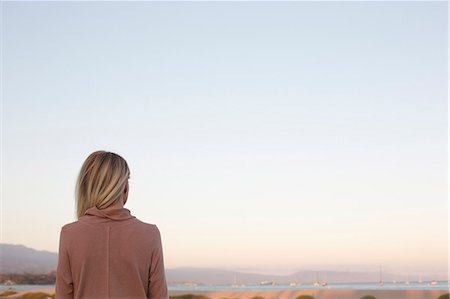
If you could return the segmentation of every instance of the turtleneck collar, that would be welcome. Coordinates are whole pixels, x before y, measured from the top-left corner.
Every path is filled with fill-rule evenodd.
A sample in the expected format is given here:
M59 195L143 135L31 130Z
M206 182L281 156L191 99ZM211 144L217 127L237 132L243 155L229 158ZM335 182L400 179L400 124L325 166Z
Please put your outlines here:
M97 207L93 207L86 210L85 215L89 215L96 216L102 218L107 218L116 221L126 220L129 219L134 218L136 217L132 216L129 210L125 208L112 207L108 207L104 209L98 209Z

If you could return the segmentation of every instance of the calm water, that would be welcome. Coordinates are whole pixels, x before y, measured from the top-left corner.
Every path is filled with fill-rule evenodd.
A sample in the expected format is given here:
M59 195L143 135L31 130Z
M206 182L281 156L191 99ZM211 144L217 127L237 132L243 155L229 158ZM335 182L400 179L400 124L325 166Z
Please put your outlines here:
M367 290L440 290L448 290L450 286L447 281L439 281L436 285L432 285L426 282L418 283L411 282L409 285L404 283L386 283L381 287L376 283L351 283L331 284L331 283L324 287L316 287L311 284L300 285L296 286L282 285L268 285L264 286L258 285L248 285L236 287L232 287L229 285L210 285L188 286L181 285L177 286L169 286L169 290L186 291L194 290L199 291L261 291L268 290L266 291L279 290L289 290L332 289L339 289L346 290L344 289Z
M200 285L196 286L174 285L169 285L169 291L262 291L285 290L328 289L352 289L359 290L357 289L366 290L449 290L449 285L447 281L439 281L436 285L432 285L428 282L419 283L415 282L411 282L409 285L400 282L396 283L385 283L385 285L381 287L376 283L362 283L340 284L330 284L325 287L314 287L313 285L309 284L295 286L283 285L268 285L264 286L258 285L247 285L233 288L229 285ZM53 285L16 285L8 286L0 285L0 292L10 288L21 291L27 291L52 288L55 286Z
M21 291L28 291L45 289L54 288L54 285L7 285L9 286L4 285L0 285L0 291L2 291L10 289Z

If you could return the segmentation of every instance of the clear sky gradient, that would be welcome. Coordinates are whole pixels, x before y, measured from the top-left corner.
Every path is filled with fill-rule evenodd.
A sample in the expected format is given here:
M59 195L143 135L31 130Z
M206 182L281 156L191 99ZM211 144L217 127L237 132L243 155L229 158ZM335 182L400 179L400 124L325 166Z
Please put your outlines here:
M289 271L296 268L341 267L377 270L380 263L386 271L416 273L446 273L448 264L447 141L447 2L39 2L2 2L3 92L2 243L19 243L38 249L57 251L60 226L74 220L74 184L83 160L95 149L116 151L128 160L131 170L129 209L141 220L157 224L162 233L167 267L192 266Z

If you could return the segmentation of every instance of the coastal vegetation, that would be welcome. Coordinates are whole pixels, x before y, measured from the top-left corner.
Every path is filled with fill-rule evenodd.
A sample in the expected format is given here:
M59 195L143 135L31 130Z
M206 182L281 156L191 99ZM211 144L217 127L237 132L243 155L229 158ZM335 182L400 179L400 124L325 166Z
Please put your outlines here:
M441 295L438 299L450 299L450 293L445 294Z
M366 295L360 298L363 299L375 299L377 298L371 295Z
M0 293L0 297L3 297L10 296L18 293L15 291L9 290L5 290L7 291L4 291Z
M53 299L55 298L55 294L50 294L42 292L31 292L23 294L20 298L33 299Z
M4 274L0 274L0 284L19 284L42 285L48 285L55 284L56 278L56 271L51 272L46 274L38 274L26 273L18 274L20 273Z
M188 294L184 294L184 295L171 296L168 298L173 299L209 299L208 297L201 295Z
M314 299L314 297L309 295L301 295L297 297L295 298L297 299Z
M28 292L24 294L18 295L20 296L14 296L19 292L10 290L7 290L0 293L0 298L5 298L34 299L53 299L55 298L55 294L50 294L43 292L38 292L40 291L34 292Z

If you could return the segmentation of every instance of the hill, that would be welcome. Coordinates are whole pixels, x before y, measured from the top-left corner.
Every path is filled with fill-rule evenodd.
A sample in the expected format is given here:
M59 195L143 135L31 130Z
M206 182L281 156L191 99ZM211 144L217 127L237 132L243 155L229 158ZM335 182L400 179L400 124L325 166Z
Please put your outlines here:
M34 273L38 274L43 273L48 273L56 269L58 254L53 252L45 251L40 251L20 245L8 244L0 244L0 274L17 273Z

